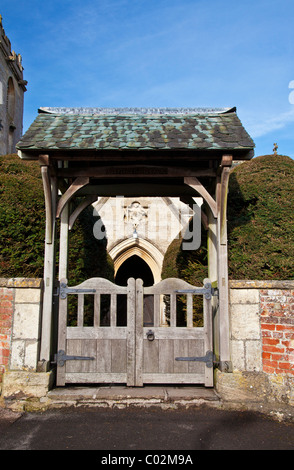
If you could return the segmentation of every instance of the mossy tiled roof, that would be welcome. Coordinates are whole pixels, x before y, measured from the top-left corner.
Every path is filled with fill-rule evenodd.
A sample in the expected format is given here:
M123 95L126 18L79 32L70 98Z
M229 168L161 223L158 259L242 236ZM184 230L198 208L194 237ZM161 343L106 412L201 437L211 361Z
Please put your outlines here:
M242 125L236 113L235 108L218 110L208 109L136 109L70 108L40 108L40 113L17 145L17 149L22 150L101 150L159 150L195 149L214 150L253 149L254 143Z

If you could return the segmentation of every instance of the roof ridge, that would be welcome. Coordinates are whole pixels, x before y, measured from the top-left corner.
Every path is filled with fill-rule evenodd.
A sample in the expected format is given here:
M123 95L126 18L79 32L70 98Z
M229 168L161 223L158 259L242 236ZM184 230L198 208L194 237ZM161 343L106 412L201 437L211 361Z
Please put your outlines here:
M38 110L39 113L54 114L86 115L184 115L217 114L224 114L236 112L236 107L226 108L183 108L179 107L173 108L166 107L162 108L154 107L155 108L133 107L112 108L94 107L40 107Z

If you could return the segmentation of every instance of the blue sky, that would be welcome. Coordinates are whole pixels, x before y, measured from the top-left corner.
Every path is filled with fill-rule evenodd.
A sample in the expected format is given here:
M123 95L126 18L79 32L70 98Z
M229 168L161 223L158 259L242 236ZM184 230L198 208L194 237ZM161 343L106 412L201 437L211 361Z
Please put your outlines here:
M273 142L278 142L279 153L294 157L294 94L290 95L294 90L294 0L243 0L238 2L231 0L45 0L1 0L0 8L4 29L12 44L12 48L23 57L24 77L28 82L28 90L25 95L24 132L36 117L38 108L42 106L101 107L237 107L237 112L244 126L256 143L256 156L273 153Z

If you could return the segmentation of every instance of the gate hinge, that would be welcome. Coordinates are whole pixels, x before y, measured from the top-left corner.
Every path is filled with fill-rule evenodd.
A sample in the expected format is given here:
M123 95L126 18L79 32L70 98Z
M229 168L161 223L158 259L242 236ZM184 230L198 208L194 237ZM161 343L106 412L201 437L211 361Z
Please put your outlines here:
M95 358L94 357L84 356L74 356L66 355L64 350L59 350L57 354L54 355L54 362L52 363L56 363L58 366L62 367L64 366L66 361L71 360L95 360Z
M212 351L207 351L205 356L199 357L176 357L175 360L178 361L185 361L204 362L206 365L206 367L211 368L215 365L216 366L220 364L218 363L220 362L216 361L216 357Z
M71 294L90 293L94 293L97 291L94 289L90 289L72 288L68 287L66 283L62 283L61 281L59 289L59 295L61 299L65 299L67 298L67 294Z
M218 290L217 288L213 288L210 283L206 283L205 282L204 287L200 288L178 290L176 290L175 293L182 294L189 294L187 293L196 294L204 295L205 299L210 300L212 296L218 296Z

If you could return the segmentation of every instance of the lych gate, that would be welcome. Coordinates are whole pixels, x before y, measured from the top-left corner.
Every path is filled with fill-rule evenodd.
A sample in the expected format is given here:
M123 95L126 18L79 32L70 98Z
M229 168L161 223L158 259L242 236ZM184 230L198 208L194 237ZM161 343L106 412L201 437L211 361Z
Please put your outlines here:
M237 117L235 109L101 109L41 108L38 116L17 146L20 158L39 160L45 193L46 225L43 310L39 370L48 371L55 353L57 368L57 385L68 383L125 383L130 386L141 386L146 383L198 383L213 386L213 367L217 366L223 371L230 371L226 213L229 173L233 162L252 158L254 144ZM150 259L152 281L144 286L140 276L126 280L126 274L121 275L128 285L118 285L101 278L85 279L79 286L72 286L67 274L68 256L68 232L83 209L101 198L114 196L137 197L177 197L192 208L196 197L202 196L201 219L207 232L208 242L208 279L204 280L202 288L197 288L179 279L160 280L156 249L148 253L148 242L123 241L121 248L113 248L112 256L115 260L117 274L129 256ZM53 299L57 275L59 302L58 338L56 351L52 346ZM77 325L72 327L67 324L68 299L71 295L77 298ZM203 296L203 323L196 325L193 318L194 297ZM93 308L93 324L86 327L84 319L85 296L91 297ZM56 219L60 219L59 272L55 274L56 256ZM184 302L185 320L180 324L177 314L178 299ZM71 213L71 201L78 196L83 202Z

